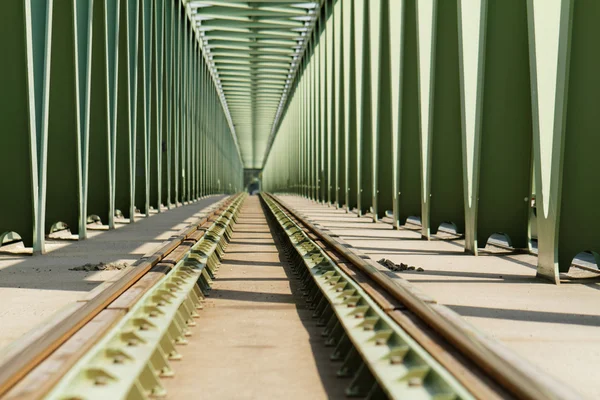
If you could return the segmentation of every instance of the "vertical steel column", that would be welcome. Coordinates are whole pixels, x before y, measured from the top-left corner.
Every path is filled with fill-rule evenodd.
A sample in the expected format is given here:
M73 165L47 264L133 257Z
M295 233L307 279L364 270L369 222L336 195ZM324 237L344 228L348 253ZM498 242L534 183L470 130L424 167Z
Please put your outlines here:
M51 58L46 147L45 178L41 185L51 189L46 192L44 221L40 221L46 235L64 224L70 228L72 233L78 233L80 225L80 209L83 198L82 185L84 179L82 146L87 142L87 138L83 136L78 124L79 108L77 66L74 62L77 55L76 41L77 29L75 22L76 12L74 3L62 1L54 4L51 22L52 26L52 38L50 49ZM86 12L85 20L86 24L90 13Z
M329 136L327 106L328 95L327 66L327 0L321 10L321 14L319 20L319 44L318 63L319 89L318 93L319 105L319 129L320 134L319 147L319 201L323 203L327 202L327 194L329 185L328 174L328 156L327 145Z
M156 180L153 192L156 191L151 196L151 203L161 214L161 206L165 198L163 195L163 186L166 182L164 179L165 175L163 171L166 170L163 156L166 150L164 147L166 143L164 139L165 135L165 131L163 128L164 121L165 85L164 73L165 47L165 0L156 0L155 6L154 23L155 28L154 37L154 69L155 85L154 89L156 106L155 119L156 135L155 139L156 175Z
M107 67L109 122L109 160L110 176L109 183L110 191L109 228L114 230L115 226L114 218L116 213L116 203L117 181L116 177L117 167L118 112L119 100L119 57L123 58L121 54L121 30L126 30L121 25L121 0L110 0L106 2L106 57L108 65Z
M392 162L391 166L392 170L392 193L393 229L399 229L400 225L399 221L400 209L400 175L401 141L402 135L401 128L402 114L403 74L404 34L405 0L388 1L389 21L394 21L389 23L389 41L391 85L390 84L391 106Z
M345 196L345 201L347 212L358 206L359 187L358 184L358 155L357 110L356 71L355 44L355 17L354 6L355 0L338 0L343 2L342 13L343 11L343 43L344 61L343 65L344 71L344 103L345 151L345 160L346 168L345 185L347 189Z
M405 0L403 35L403 54L400 60L402 70L401 83L402 90L400 94L401 109L402 113L399 122L399 164L398 217L397 215L398 225L403 225L409 216L417 216L421 214L421 161L419 118L419 72L417 42L417 17L415 0Z
M85 215L93 215L109 227L114 229L114 151L113 146L114 142L116 103L116 63L117 51L116 46L118 15L119 7L117 1L93 1L93 19L91 36L91 67L89 111L88 154L88 182L94 182L86 187L88 192Z
M372 118L370 104L372 100L369 86L371 73L370 60L369 25L369 11L366 0L354 0L354 27L355 59L356 111L357 153L357 164L358 210L358 217L370 211L372 205L373 193L373 135L371 123Z
M176 207L180 205L180 178L181 174L180 153L181 105L181 75L182 71L181 36L181 15L179 7L179 3L176 3L173 10L173 38L174 42L173 47L173 78L174 82L173 97L173 114L174 128L172 140L173 162L172 173L173 195L173 202Z
M87 216L88 188L89 154L90 112L92 57L94 10L94 0L73 1L74 11L74 19L75 33L74 37L75 61L76 100L77 108L77 128L79 140L79 185L78 229L79 239L87 239Z
M435 234L442 222L453 223L460 233L464 228L464 204L461 145L460 90L458 44L458 29L457 18L447 16L457 16L457 2L438 2L434 29L435 35L433 51L435 51L433 72L435 75L431 93L433 105L431 112L429 169L430 182L429 199L429 234ZM494 184L492 179L489 183Z
M144 127L145 160L144 205L143 213L149 217L150 205L150 187L152 178L157 179L151 173L151 167L152 139L151 135L152 131L152 74L153 58L152 49L153 31L152 26L153 8L154 2L150 0L142 0L142 36L142 54L143 66L142 70L143 76L143 105ZM141 207L141 203L137 202L138 207Z
M331 145L332 157L332 181L333 191L331 200L337 209L345 204L345 195L347 191L346 180L345 148L344 121L344 90L343 86L344 78L343 58L344 56L343 29L342 20L343 22L342 8L343 0L332 0L332 54L333 62L331 63L332 73L332 99L333 103L332 112L332 141Z
M559 230L561 219L563 187L563 169L570 167L564 164L564 155L566 131L567 91L569 80L570 59L573 1L569 0L528 0L527 4L529 35L529 49L531 68L531 82L533 117L533 127L538 235L538 258L537 275L559 284L559 271L568 269L571 254L559 254L559 250L562 246L559 240ZM583 239L576 228L573 232L576 241Z
M326 0L325 5L325 12L326 24L325 28L326 40L325 56L326 63L325 67L326 87L325 105L326 123L326 132L327 132L325 149L326 153L326 195L324 200L329 204L334 204L336 197L336 148L335 123L335 101L336 97L334 89L335 87L335 74L334 65L335 61L334 54L334 27L333 4L333 0Z
M530 208L532 128L526 14L526 4L498 3L463 1L459 10L462 103L463 107L463 167L465 191L465 251L477 254L477 247L484 247L490 235L497 232L505 234L512 245L519 248L528 248L528 220ZM512 74L505 74L508 69Z
M137 120L136 116L137 108L137 68L138 56L137 52L138 24L138 8L139 4L137 0L126 0L121 3L120 24L124 28L119 31L119 54L118 73L119 77L118 84L116 150L116 184L115 207L122 213L125 218L130 218L131 223L135 221L135 194L136 138Z
M2 66L2 88L9 96L4 96L3 111L0 120L5 130L3 134L5 145L0 147L0 154L4 164L11 169L7 183L11 188L11 193L3 195L0 201L0 243L6 238L11 239L11 232L16 232L23 240L26 246L34 246L34 252L39 253L45 250L44 237L45 175L50 67L50 53L52 30L52 1L34 1L28 0L24 2L2 2L0 7L3 17L1 44L4 56L11 60Z
M435 47L437 12L437 6L438 0L422 0L416 2L417 28L417 45L419 80L419 114L421 169L421 221L422 227L421 232L422 238L430 239L430 194L431 146L431 138L433 107L433 97L435 70Z
M386 211L393 209L393 158L394 152L392 130L391 78L389 11L388 0L382 0L369 3L369 32L371 79L371 128L373 152L372 198L373 210L373 219L377 220L382 218L386 215Z

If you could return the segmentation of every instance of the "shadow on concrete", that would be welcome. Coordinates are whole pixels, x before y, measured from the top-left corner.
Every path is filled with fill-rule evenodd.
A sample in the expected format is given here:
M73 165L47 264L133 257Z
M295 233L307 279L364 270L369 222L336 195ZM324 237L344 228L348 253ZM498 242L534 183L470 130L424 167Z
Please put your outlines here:
M290 279L286 278L275 278L271 277L249 278L240 277L232 278L223 278L219 277L218 280L219 282L230 281L254 281L258 282L269 281L287 281Z
M330 356L334 348L325 346L325 339L321 334L323 328L317 326L317 320L312 317L313 311L309 309L308 305L301 289L301 283L293 272L290 264L283 250L283 247L277 234L279 227L275 226L275 223L268 219L268 223L273 232L273 236L279 252L279 259L290 282L290 287L296 306L296 311L305 328L308 333L313 355L321 381L329 399L346 399L345 389L350 383L350 379L346 378L338 378L336 373L342 364L330 360ZM266 215L271 212L261 204Z
M291 294L283 294L277 293L267 294L259 292L251 292L234 290L220 289L212 289L209 293L209 297L212 299L216 298L225 299L229 299L237 301L245 301L259 303L284 303L291 304L295 302L294 296ZM260 281L263 279L256 279L256 281ZM281 264L279 264L280 268Z
M401 272L400 275L408 279L412 276L435 276L446 277L469 278L475 278L472 280L465 280L466 282L475 283L482 282L477 278L486 279L494 279L494 282L498 283L498 279L510 280L512 282L521 280L528 283L545 284L544 282L538 279L535 279L535 274L530 276L518 274L507 274L487 272L448 271L432 270L425 268L425 270L420 272L414 271L409 271ZM439 281L458 282L455 280L441 280ZM422 280L416 280L414 281L423 282Z
M251 238L244 238L247 240L232 240L231 244L240 245L262 246L268 246L273 247L273 243L265 243L249 241L253 239ZM255 240L269 240L266 238L258 238ZM247 232L244 231L239 233L250 233L252 232ZM257 250L255 253L258 252ZM259 251L262 252L262 250Z
M479 307L455 305L448 305L446 306L463 316L485 318L502 319L520 321L547 323L567 324L587 326L600 327L600 316L592 315L572 314L549 312L492 308Z
M246 260L247 259L239 260L233 260L228 258L222 262L222 267L225 268L228 266L232 265L255 266L259 267L266 266L281 267L281 263L279 262L260 261ZM260 253L262 254L262 250ZM226 253L229 255L230 253ZM237 244L239 243L234 243ZM254 252L257 253L259 252Z
M190 220L203 209L220 200L225 196L211 196L193 203L160 213L152 213L150 218L145 217L132 224L124 224L113 230L103 229L90 230L90 238L80 241L47 239L48 252L43 255L28 255L0 254L0 288L42 289L47 290L88 292L119 271L73 271L69 269L87 264L108 263L126 259L129 264L133 264L150 249L161 244L165 239L176 233L183 227L189 225L186 221ZM32 295L32 301L40 302L37 295Z
M390 248L368 247L362 247L354 246L354 248L358 250L367 252L369 254L383 254L406 255L439 255L462 256L467 256L464 252L452 251L435 250L413 249L398 249Z

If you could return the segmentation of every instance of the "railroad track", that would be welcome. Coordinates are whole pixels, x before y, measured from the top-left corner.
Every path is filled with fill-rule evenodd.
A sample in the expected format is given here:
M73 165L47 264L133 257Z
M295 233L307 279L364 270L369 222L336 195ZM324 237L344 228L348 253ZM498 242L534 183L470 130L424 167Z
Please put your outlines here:
M344 362L337 375L353 377L346 393L351 396L371 398L427 398L446 399L467 398L490 399L498 398L537 399L572 399L580 396L546 376L472 329L443 306L413 290L409 285L392 279L373 264L272 195L266 193L263 198L281 229L282 241L287 244L287 252L298 276L303 280L306 298L323 328L323 335L327 337L327 343L334 348L330 358Z
M383 398L434 399L549 399L576 398L575 394L506 354L492 342L471 331L443 307L411 290L408 284L390 278L369 261L271 195L264 193L261 197L273 233L277 235L296 276L301 280L304 297L320 327L335 367L348 396L375 399ZM5 355L0 363L0 396L7 399L146 399L168 395L160 380L173 376L172 362L181 358L180 349L201 314L204 298L210 291L230 239L241 206L245 199L244 194L230 197L220 203L203 218L182 231L82 302L66 317L59 316L53 325L22 340L19 347Z
M4 399L30 399L51 398L70 399L143 398L160 395L164 392L158 378L171 374L169 361L180 357L174 345L185 342L189 326L193 325L204 291L208 290L228 241L239 207L246 195L238 194L220 202L205 216L173 236L152 253L146 255L65 313L61 313L45 327L36 329L9 349L0 362L0 397Z

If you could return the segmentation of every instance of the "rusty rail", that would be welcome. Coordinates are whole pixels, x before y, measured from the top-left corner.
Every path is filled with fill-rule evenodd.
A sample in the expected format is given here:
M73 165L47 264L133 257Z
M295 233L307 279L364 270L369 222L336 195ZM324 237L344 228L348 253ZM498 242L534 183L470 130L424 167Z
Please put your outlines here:
M272 194L266 194L291 216L332 249L349 264L364 274L390 296L397 300L420 320L441 336L461 354L480 368L495 382L516 398L529 400L550 399L568 399L581 398L578 394L548 377L523 360L504 350L502 346L465 325L463 321L457 318L444 307L426 302L406 287L400 285L367 261L313 224L306 218Z
M103 310L153 268L162 261L179 261L171 258L182 258L184 254L175 250L186 241L197 241L196 232L206 225L210 225L216 216L220 215L240 194L229 197L221 202L220 207L214 210L206 216L182 230L165 242L157 249L142 257L114 282L106 287L82 305L66 316L60 315L58 319L52 322L50 328L46 330L34 331L32 335L24 338L11 347L0 363L0 396L5 395L10 389Z

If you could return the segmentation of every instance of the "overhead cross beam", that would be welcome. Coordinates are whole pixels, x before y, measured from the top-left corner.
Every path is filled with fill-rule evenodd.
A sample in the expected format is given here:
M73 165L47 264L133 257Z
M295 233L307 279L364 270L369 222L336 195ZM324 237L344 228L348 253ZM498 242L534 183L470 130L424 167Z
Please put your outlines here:
M240 151L246 168L261 168L276 124L280 117L309 36L320 9L320 1L285 0L231 1L217 0L187 1L188 15L194 26L225 108L228 112L240 146Z

